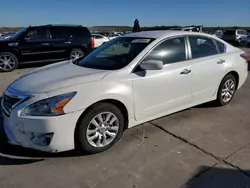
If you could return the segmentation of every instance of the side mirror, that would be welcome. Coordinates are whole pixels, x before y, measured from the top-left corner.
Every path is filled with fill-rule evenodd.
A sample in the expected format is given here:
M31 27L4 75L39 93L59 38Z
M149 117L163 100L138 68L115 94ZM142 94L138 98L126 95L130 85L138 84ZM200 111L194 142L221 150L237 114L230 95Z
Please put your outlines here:
M163 68L163 62L158 60L148 60L146 61L145 61L140 64L140 68L144 70L159 70Z

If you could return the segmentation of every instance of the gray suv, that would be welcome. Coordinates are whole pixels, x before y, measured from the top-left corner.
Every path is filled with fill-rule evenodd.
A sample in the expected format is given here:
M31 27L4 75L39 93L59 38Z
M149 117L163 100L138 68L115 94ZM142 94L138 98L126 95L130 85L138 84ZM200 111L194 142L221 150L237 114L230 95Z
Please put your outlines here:
M240 44L244 43L245 45L247 42L247 31L240 29L236 29L238 30L228 30L224 32L222 39L230 43L234 43L235 45L235 43Z

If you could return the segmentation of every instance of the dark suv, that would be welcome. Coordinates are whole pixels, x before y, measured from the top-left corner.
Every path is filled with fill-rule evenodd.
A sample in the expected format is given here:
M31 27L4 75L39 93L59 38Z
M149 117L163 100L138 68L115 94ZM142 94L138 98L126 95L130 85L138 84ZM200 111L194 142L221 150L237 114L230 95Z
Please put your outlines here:
M92 51L94 44L90 31L85 27L81 26L51 25L47 25L43 26L30 26L22 29L7 39L0 40L0 71L4 72L8 72L12 71L17 68L19 64L39 62L54 62L69 59L76 59L85 55Z

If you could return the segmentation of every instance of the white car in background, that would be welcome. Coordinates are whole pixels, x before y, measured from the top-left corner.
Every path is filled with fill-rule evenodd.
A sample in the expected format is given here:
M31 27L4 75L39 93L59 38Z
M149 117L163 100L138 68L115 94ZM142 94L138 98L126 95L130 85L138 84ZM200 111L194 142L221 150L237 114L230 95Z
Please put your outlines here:
M109 38L105 36L98 34L92 34L92 36L94 40L94 47L96 48L109 41Z
M235 93L245 82L248 74L247 56L245 52L211 35L194 32L168 31L149 31L130 34L116 38L101 46L82 59L71 60L43 67L21 76L8 87L4 93L1 104L3 113L4 129L10 143L48 152L59 152L79 148L89 153L97 153L108 149L120 139L124 130L154 119L204 103L215 100L218 105L227 105L232 99Z
M120 36L120 34L112 34L108 36L109 40L111 40Z
M221 38L223 37L223 31L219 30L216 30L212 35L216 37Z
M170 28L169 30L172 31L185 31L194 32L198 32L202 33L203 32L202 29L203 26L187 26L185 27Z

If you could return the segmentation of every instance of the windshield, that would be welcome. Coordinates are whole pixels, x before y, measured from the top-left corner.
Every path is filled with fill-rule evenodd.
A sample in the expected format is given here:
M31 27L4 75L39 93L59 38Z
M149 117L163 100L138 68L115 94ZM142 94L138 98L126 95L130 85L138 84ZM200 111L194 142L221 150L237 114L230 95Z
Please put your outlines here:
M128 65L141 51L153 41L153 39L145 38L124 37L121 37L114 39L104 44L95 50L84 58L80 60L75 62L75 64L76 64L83 67L96 69L109 70L117 70L122 68Z
M18 38L21 34L25 32L27 28L23 28L21 29L15 33L15 34L10 37L12 38Z

